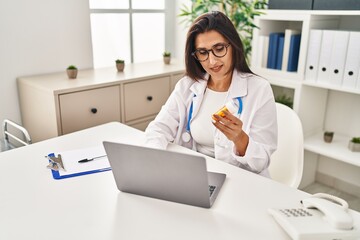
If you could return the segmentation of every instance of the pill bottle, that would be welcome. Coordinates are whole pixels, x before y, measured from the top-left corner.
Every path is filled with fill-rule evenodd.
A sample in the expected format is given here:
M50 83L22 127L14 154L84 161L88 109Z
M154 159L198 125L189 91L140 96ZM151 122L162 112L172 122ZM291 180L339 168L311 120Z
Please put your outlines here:
M224 106L219 110L215 113L213 114L216 115L223 117L225 116L224 111L227 110L232 114L235 115L237 112L239 107L238 106L235 101L237 99L233 99L231 100L224 105L226 106Z

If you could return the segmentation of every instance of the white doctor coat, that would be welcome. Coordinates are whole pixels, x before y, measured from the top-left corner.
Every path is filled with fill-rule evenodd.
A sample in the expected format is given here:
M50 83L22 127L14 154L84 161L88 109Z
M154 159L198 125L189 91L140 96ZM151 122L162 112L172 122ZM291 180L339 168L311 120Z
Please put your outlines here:
M228 140L226 136L217 129L214 131L214 150L216 159L229 163L236 166L264 176L270 177L267 169L269 165L271 154L276 150L277 144L277 127L276 108L273 93L269 82L258 76L246 73L241 73L235 70L233 73L232 80L224 104L231 99L241 97L243 104L243 109L241 114L237 116L243 123L243 131L249 135L249 142L244 156L238 156L235 149L232 141ZM147 137L146 146L165 149L170 142L196 150L196 143L192 138L189 143L182 140L182 135L186 130L190 106L193 101L193 111L192 120L199 111L207 84L208 74L204 80L195 81L186 76L179 80L174 90L161 110L155 119L150 123L145 132Z

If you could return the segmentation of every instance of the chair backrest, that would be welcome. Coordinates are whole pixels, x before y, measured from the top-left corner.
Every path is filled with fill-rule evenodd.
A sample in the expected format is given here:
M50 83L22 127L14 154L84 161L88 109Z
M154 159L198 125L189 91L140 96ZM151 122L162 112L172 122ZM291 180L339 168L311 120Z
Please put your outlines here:
M6 119L3 121L2 128L3 140L4 142L1 150L3 151L12 149L21 146L25 146L31 144L32 142L31 138L28 132L25 128L18 124L10 120Z
M274 180L285 184L292 187L297 188L300 184L303 172L304 154L303 131L301 122L294 110L280 103L276 103L278 127L278 143L277 150L272 154L269 170L271 176Z

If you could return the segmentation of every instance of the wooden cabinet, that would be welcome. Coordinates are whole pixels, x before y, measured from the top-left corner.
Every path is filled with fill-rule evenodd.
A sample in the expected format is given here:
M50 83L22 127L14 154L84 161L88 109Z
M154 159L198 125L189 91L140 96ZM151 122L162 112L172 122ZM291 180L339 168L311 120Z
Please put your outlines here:
M160 61L150 63L128 64L124 72L118 73L115 68L111 68L80 70L77 79L72 80L68 79L65 72L43 75L18 78L18 86L23 126L28 130L34 142L43 140L76 131L112 121L119 121L144 131L150 121L153 120L169 96L174 86L184 73L184 66L173 61L169 66Z
M65 134L105 123L112 121L121 121L120 106L120 86L118 85L113 86L77 92L59 95L60 120L62 129L62 134Z
M303 125L305 140L305 164L304 175L301 187L304 187L321 178L326 178L334 183L338 180L341 184L345 182L355 186L359 186L360 176L359 172L360 160L360 153L351 152L347 146L351 137L360 135L360 113L357 109L360 104L360 89L352 88L346 88L340 85L328 84L317 81L311 81L306 78L306 63L308 52L310 31L314 29L344 31L360 31L360 11L303 11L281 10L267 10L264 15L256 17L255 22L260 28L254 30L254 36L252 44L253 54L251 66L253 71L269 80L273 87L275 96L284 93L293 100L293 109L298 113ZM261 51L262 45L261 41L272 32L285 32L286 29L298 30L301 34L298 68L297 72L289 72L282 70L267 69L262 58L266 57ZM334 131L335 135L332 143L325 143L323 139L323 131Z

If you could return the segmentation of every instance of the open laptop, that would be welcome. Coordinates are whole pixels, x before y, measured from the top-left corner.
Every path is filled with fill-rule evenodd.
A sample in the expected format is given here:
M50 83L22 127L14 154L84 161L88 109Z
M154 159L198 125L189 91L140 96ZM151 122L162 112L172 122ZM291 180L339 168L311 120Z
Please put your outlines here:
M112 170L117 186L120 191L161 199L206 208L210 208L214 202L226 178L225 174L219 173L207 172L206 165L206 161L204 157L163 150L125 144L109 142L103 142Z

